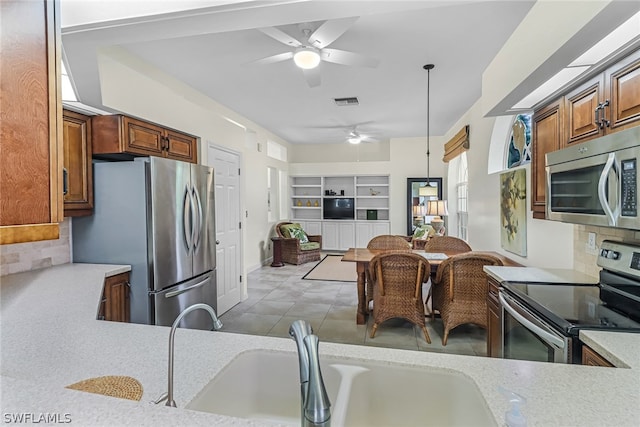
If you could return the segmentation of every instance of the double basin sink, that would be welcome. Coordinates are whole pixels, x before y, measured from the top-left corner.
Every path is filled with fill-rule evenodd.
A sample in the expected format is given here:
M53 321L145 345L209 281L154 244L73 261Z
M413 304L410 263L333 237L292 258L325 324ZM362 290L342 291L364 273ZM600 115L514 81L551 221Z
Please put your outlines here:
M406 426L427 425L450 426L496 426L495 421L489 410L485 400L474 381L458 372L435 368L431 369L376 362L365 362L354 359L321 356L321 368L327 393L332 404L332 414L331 421L333 426ZM187 409L237 417L256 421L265 420L287 425L299 426L301 405L298 361L296 353L256 350L242 353L233 360L201 390L195 398L186 405Z

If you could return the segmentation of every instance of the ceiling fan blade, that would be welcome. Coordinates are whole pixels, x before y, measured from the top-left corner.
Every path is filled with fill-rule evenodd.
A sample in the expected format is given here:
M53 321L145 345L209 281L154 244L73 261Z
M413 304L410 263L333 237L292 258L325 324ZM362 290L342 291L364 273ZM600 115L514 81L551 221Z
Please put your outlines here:
M359 17L348 17L350 18L345 18L329 20L324 23L313 32L308 40L311 45L317 48L321 49L329 45L348 30Z
M278 54L250 62L249 64L263 65L275 63L287 60L293 58L293 52L286 52L284 53Z
M284 32L274 27L265 27L263 28L258 28L259 31L272 38L286 45L294 47L298 47L302 46L302 43Z
M321 50L321 59L325 61L343 65L375 68L379 65L379 60L359 54L347 51L335 49L326 48Z
M319 86L321 82L321 78L319 70L319 68L317 67L313 69L304 69L302 70L305 78L309 87L313 88Z

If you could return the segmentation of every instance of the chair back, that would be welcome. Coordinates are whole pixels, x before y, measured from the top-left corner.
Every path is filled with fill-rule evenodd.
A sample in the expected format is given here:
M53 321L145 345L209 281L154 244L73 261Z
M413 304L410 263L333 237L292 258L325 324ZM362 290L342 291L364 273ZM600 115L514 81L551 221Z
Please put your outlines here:
M285 238L285 237L281 229L281 226L285 225L294 224L290 222L281 222L276 225L275 230L277 234L277 236L281 238Z
M487 276L483 269L485 265L503 266L503 262L498 258L492 255L475 252L468 252L448 257L438 268L436 275L435 282L442 285L441 290L448 300L452 302L458 300L476 301L479 303L485 303L487 295Z
M375 255L370 262L369 269L369 273L372 280L375 284L374 299L376 294L389 297L395 296L400 298L405 297L409 299L414 298L421 298L422 283L426 283L430 275L430 265L428 261L420 255L409 252L399 251L392 251Z
M463 240L459 238L451 236L435 236L426 242L424 249L428 252L457 252L459 253L472 251L471 247Z
M369 241L367 245L367 249L388 250L411 250L411 244L407 240L402 237L395 235L380 235L373 238Z

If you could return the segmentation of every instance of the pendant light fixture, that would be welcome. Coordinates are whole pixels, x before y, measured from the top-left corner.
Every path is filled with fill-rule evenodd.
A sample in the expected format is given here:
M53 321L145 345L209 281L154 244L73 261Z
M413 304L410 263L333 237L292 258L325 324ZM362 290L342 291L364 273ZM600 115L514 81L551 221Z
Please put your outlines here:
M434 69L434 64L427 64L423 66L423 69L427 70L428 75L427 80L427 104L426 125L427 149L426 153L427 157L427 180L425 185L420 187L418 191L419 195L424 197L437 196L437 188L431 186L430 183L430 135L429 137L430 129L430 70Z
M426 185L430 187L430 71L436 66L433 64L427 64L423 66L423 69L427 70L427 98L426 121L426 126L427 148L427 153L426 151L427 159L427 180Z
M431 216L435 216L431 222L431 226L433 227L437 234L444 234L444 222L440 216L448 215L447 206L447 202L436 198L435 200L427 200L426 209L426 215ZM433 195L432 188L430 184L430 71L436 66L433 64L425 64L422 69L427 70L427 111L426 115L427 143L427 180L424 193L426 195ZM423 194L423 191L418 192ZM437 195L437 188L436 190L436 197Z

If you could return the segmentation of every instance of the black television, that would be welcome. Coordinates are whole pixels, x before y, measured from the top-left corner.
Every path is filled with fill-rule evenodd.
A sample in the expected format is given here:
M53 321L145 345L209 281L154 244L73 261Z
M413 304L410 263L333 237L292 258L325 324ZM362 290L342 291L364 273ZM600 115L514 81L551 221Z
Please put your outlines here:
M333 219L354 220L355 216L354 198L323 198L323 219Z

